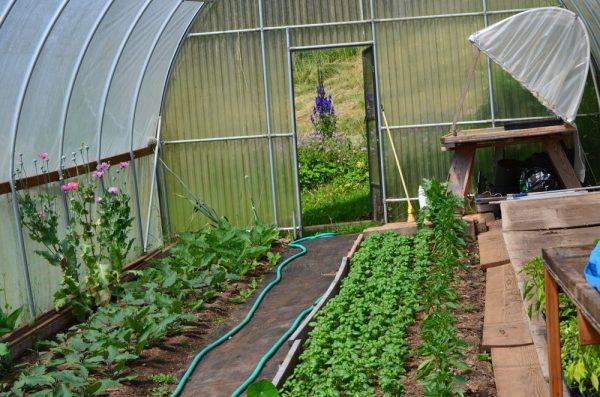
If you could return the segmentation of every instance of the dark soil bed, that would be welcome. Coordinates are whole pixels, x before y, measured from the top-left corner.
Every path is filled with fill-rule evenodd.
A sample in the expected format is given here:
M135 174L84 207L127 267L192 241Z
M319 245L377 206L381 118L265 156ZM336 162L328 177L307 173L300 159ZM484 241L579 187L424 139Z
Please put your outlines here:
M468 348L465 352L465 363L469 366L470 370L462 374L468 382L464 385L465 396L478 397L493 397L497 395L491 361L491 356L480 348L482 339L485 296L485 271L481 269L475 255L478 251L478 246L475 244L470 247L471 258L467 271L462 271L457 275L462 279L454 285L461 298L461 305L457 311L458 337L468 343ZM421 312L414 323L408 330L408 342L413 353L407 362L407 370L404 396L422 396L423 392L416 379L416 371L422 359L414 353L422 341L419 335L419 331L423 315Z

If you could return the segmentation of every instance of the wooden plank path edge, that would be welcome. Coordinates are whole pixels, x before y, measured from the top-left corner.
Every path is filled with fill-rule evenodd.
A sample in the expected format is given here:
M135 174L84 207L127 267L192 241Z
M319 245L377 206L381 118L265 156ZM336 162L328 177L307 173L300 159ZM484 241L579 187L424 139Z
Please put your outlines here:
M340 267L336 273L336 276L319 302L301 323L296 331L292 334L288 340L289 350L272 381L273 385L278 389L282 386L293 371L303 350L303 344L308 336L309 325L313 320L320 309L334 296L338 293L343 278L348 274L350 261L360 246L364 238L364 234L360 233L355 241L347 256L343 257Z
M549 395L549 389L548 384L544 379L540 370L536 352L533 344L523 346L507 347L494 347L491 351L494 375L498 397L545 397Z
M496 266L507 264L510 262L509 256L504 241L504 237L500 228L489 229L488 232L481 233L477 238L479 246L480 260L480 267L484 269Z

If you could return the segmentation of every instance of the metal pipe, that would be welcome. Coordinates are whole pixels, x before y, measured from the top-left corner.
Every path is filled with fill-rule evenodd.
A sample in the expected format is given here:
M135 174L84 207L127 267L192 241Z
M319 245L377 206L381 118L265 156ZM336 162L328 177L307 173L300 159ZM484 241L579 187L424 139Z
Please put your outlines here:
M136 215L136 221L138 228L138 237L145 253L146 242L143 233L141 207L139 195L139 191L133 146L135 128L136 112L138 102L144 78L152 57L165 30L177 11L183 3L183 0L179 0L171 10L158 29L150 47L152 49L147 52L139 78L136 85L132 99L129 122L130 134L130 156L132 165L131 170L133 178L133 183L134 200Z
M178 144L200 143L207 142L216 142L227 141L240 140L253 139L268 138L270 135L262 134L257 134L255 135L234 136L226 137L204 138L189 139L179 140L169 140L161 142L163 145ZM271 134L271 137L289 137L293 136L293 133L287 133L283 134Z
M302 228L303 224L302 215L301 196L299 176L299 168L297 148L297 129L295 112L293 74L292 56L291 45L291 41L289 29L286 29L287 66L288 68L288 83L290 107L290 118L292 125L292 155L294 166L294 174L296 194L296 203L298 218L297 226L299 230L299 234L302 238Z
M68 3L68 0L63 0L50 19L50 22L44 31L41 38L32 54L24 74L25 77L19 88L17 99L17 106L10 124L11 138L10 173L10 185L12 197L12 204L14 217L21 256L21 261L29 310L32 317L35 316L35 307L33 297L23 232L21 224L20 212L18 206L18 200L15 177L15 155L18 126L22 112L26 93L38 60L42 50L46 43L51 32L62 13Z
M382 196L383 206L384 223L388 223L388 216L386 196L386 190L385 173L383 153L383 138L382 134L380 109L381 101L379 76L378 65L377 50L376 27L374 11L374 0L370 0L371 27L373 55L373 63L375 78L375 85L377 109L377 134L379 142L379 152L380 174L380 183Z
M66 95L65 95L61 110L61 118L59 126L60 136L60 153L59 155L60 165L58 170L60 186L64 184L63 164L62 160L64 155L64 144L66 129L66 122L68 111L77 77L79 73L85 56L88 50L92 40L104 18L114 2L114 0L107 2L85 39L83 46L77 57L75 64L76 66L73 70L69 78ZM68 226L70 216L66 192L61 190L61 194L62 202L65 213L65 225Z
M418 198L414 198L410 197L412 198L390 198L386 199L386 202L391 203L397 203L411 201L418 201Z
M421 124L405 125L397 125L388 127L391 129L401 129L424 128L451 126L453 122L440 122L438 123ZM497 119L496 118L496 122L503 122L501 123L517 121L540 120L547 119L547 116L537 116L535 117L505 118ZM490 118L485 120L477 120L457 122L457 125L486 124L491 124L492 120ZM600 116L600 113L587 113L585 114L579 114L578 117Z
M11 11L13 7L16 3L16 0L12 0L9 6L5 8L5 12L1 15L0 16L0 28L1 28L6 18Z
M268 148L271 184L272 193L273 209L274 223L277 228L278 224L278 208L276 187L275 170L273 148L271 118L268 80L266 54L264 31L263 8L263 0L258 0L258 6L260 29L260 34L261 56L263 79L263 83L265 106L265 112L268 141Z
M492 67L490 58L486 57L487 68L488 76L488 84L490 104L490 115L492 122L492 127L496 127L495 112L495 105L494 92L492 71ZM489 24L488 11L488 0L483 0L483 7L484 27L487 28Z
M155 152L154 156L152 172L151 185L149 196L149 201L147 214L146 225L145 233L143 243L143 251L147 253L147 248L149 236L149 232L151 224L151 216L154 196L154 192L157 176L158 163L158 159L160 148L161 126L162 119L163 118L159 117L157 126L156 141Z
M431 15L422 16L383 18L377 19L342 21L318 23L285 25L264 27L264 31L271 31L293 29L300 29L350 25L361 24L380 23L420 20L425 20L443 18L482 16L484 12L470 12L466 13L458 13ZM236 29L205 32L199 32L189 33L187 37L199 37L219 35L249 33L259 32L261 28L245 28L243 29ZM519 8L521 9L488 11L488 15L519 13L533 8Z
M361 41L357 42L337 43L332 44L314 45L300 46L290 47L290 51L314 50L326 49L345 48L350 47L369 46L373 45L373 41Z
M161 149L159 152L159 159L160 165L158 169L159 181L158 189L160 194L159 196L162 202L161 219L164 223L163 224L163 233L166 232L167 240L170 244L172 241L172 234L170 218L170 209L168 200L168 196L166 186L166 179L164 169L164 163L162 145L159 141L158 143L157 143L161 145Z

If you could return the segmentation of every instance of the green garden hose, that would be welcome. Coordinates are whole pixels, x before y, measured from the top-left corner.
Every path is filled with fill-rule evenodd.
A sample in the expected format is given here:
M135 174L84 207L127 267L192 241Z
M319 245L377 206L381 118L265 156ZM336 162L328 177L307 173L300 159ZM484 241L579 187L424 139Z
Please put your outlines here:
M251 319L266 295L276 284L280 282L282 277L281 272L284 267L297 258L305 254L308 250L303 246L299 244L304 241L335 236L335 233L322 233L316 235L299 239L288 244L289 247L297 248L301 251L291 256L285 260L277 267L276 278L267 285L260 294L250 309L243 321L220 338L206 347L197 354L184 374L177 387L171 395L171 397L178 397L181 393L191 375L203 357L209 352L226 341L242 329ZM300 322L299 317L295 323Z
M321 299L321 296L315 303L300 313L294 322L286 332L281 337L267 352L261 359L252 373L231 395L231 397L239 397L259 375L267 361L274 355L281 346L293 333L298 327L303 319L311 312Z

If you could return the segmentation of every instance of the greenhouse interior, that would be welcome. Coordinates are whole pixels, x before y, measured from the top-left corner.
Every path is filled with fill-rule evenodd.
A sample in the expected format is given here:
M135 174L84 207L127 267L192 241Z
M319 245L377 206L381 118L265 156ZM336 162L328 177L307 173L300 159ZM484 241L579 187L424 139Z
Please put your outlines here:
M4 98L0 113L0 216L6 223L1 232L0 341L0 396L484 396L600 396L600 158L600 2L589 0L0 0L0 91Z

